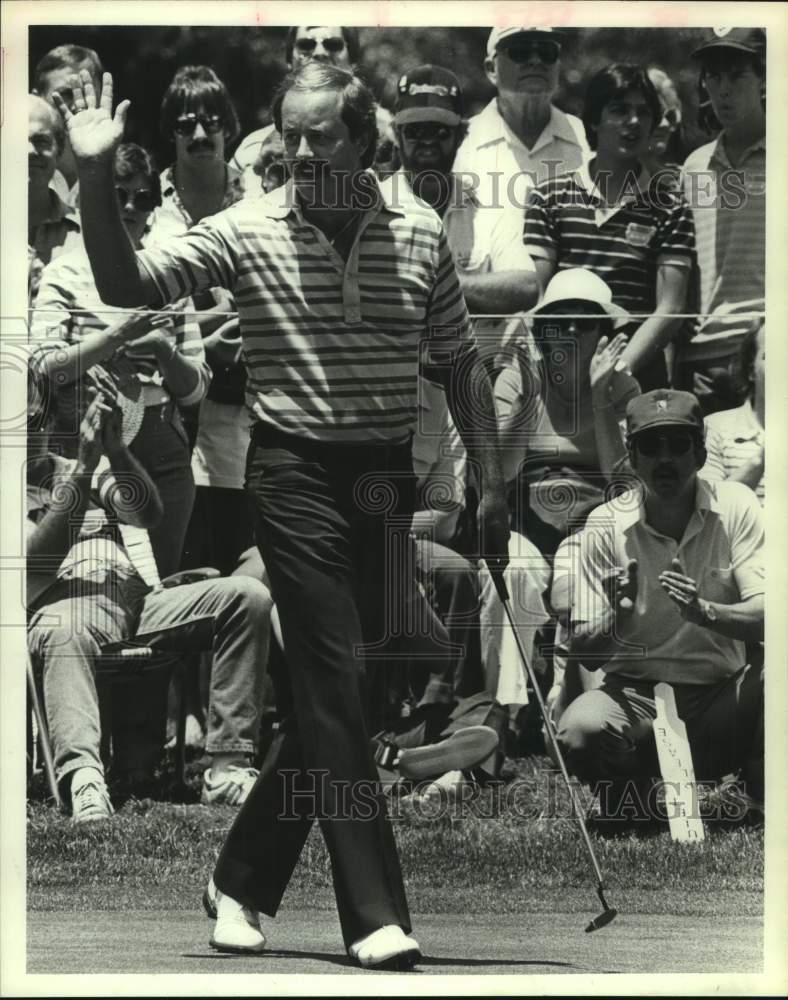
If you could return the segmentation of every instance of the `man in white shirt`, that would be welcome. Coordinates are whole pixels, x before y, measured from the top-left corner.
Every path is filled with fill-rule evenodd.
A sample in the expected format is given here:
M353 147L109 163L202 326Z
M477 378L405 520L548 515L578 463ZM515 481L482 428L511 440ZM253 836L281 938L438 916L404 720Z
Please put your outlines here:
M468 134L458 152L454 165L455 173L466 173L478 178L477 194L483 205L508 203L525 208L528 188L562 172L578 168L590 155L581 121L575 116L564 113L553 104L560 73L561 39L559 33L550 28L505 27L492 29L488 42L485 72L497 89L497 95L482 112L470 120Z
M631 465L641 484L592 512L582 533L571 619L570 652L587 668L606 672L601 686L578 696L561 716L558 732L569 766L583 781L606 782L607 812L621 819L623 810L650 813L648 781L659 774L652 724L655 717L654 684L667 681L673 688L679 715L685 723L697 779L704 782L739 770L754 801L763 801L763 673L758 664L764 626L763 527L759 503L750 489L737 482L708 483L697 476L705 460L702 412L692 393L659 389L634 398L627 407L627 439Z

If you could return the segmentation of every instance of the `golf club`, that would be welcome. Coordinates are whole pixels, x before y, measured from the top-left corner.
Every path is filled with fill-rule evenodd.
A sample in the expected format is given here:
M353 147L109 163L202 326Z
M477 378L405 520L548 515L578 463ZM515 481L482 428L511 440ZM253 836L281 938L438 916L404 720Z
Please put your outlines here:
M522 665L531 684L541 712L547 734L572 802L574 811L593 865L597 881L596 893L603 907L603 912L591 920L585 930L587 934L608 925L616 916L617 910L609 906L604 895L605 888L602 873L588 833L581 806L576 797L550 718L531 663L516 627L510 603L510 596L501 571L492 569L486 564L503 607L514 637Z
M32 665L28 654L26 658L26 669L28 692L38 732L38 739L42 754L45 772L50 792L58 808L63 809L63 804L56 778L47 722L39 697Z

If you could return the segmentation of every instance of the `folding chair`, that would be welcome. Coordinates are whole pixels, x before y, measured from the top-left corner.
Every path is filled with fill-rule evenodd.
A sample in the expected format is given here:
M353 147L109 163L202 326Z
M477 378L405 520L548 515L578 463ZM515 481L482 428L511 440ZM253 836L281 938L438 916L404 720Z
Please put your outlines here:
M95 665L96 684L133 681L154 670L171 669L185 674L184 656L192 655L157 651L148 646L137 642L132 638L105 645ZM207 567L178 572L160 581L147 530L122 524L120 528L128 555L142 578L155 590L166 589L190 583L218 578L220 574L216 568ZM63 808L63 802L57 785L48 727L30 658L27 654L27 684L47 781L51 795L58 807ZM181 682L176 716L175 775L177 785L182 788L185 783L185 740L186 710L185 685Z

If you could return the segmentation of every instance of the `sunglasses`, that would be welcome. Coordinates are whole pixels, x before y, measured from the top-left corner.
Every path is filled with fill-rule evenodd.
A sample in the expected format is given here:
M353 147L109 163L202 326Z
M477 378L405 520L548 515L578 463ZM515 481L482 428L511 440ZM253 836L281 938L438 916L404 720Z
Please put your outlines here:
M426 122L422 123L413 123L402 125L402 133L407 140L412 142L427 141L433 141L444 142L454 137L454 130L445 125Z
M139 190L131 193L125 188L117 185L115 189L119 204L123 209L128 203L130 193L134 210L141 212L149 212L157 207L156 199L152 191L146 190Z
M200 115L189 113L176 119L173 126L173 131L178 135L187 137L193 135L199 122L206 134L215 134L223 130L224 124L222 116L214 114L210 115Z
M653 457L659 453L662 441L666 444L671 455L680 456L687 454L693 446L694 439L692 434L685 432L666 433L654 431L644 431L635 438L635 445L642 456Z
M345 46L345 40L341 37L329 37L321 40L322 47L328 52L332 54L337 54L344 50ZM318 44L316 39L310 38L300 38L295 41L294 46L301 54L310 54L314 52Z
M511 61L520 64L526 64L534 51L542 63L546 65L553 65L558 61L560 54L560 47L554 43L547 41L538 41L534 42L523 42L508 46L501 49Z

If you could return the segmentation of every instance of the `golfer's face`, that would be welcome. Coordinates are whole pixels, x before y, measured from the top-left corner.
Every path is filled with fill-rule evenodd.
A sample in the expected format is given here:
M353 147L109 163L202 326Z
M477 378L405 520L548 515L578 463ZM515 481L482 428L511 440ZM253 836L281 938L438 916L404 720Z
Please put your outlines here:
M342 96L334 90L301 92L291 90L284 97L282 108L282 138L291 175L303 204L332 207L345 205L344 191L349 190L348 179L361 170L360 152L363 147L362 141L352 139L346 123L342 119Z

